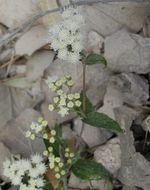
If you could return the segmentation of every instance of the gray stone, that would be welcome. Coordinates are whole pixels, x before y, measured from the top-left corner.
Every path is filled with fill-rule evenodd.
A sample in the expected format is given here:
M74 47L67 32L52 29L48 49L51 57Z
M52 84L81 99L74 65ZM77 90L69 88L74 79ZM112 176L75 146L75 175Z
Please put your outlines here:
M109 141L104 145L98 147L94 153L94 157L97 162L103 164L110 172L114 174L115 173L116 173L121 166L121 153L120 142L118 138L114 138Z
M86 124L84 124L84 129L81 137L82 137L85 143L90 147L92 147L103 144L104 143L112 136L112 133L104 129L97 128ZM76 119L74 122L74 130L78 133L76 134L80 135L82 126L82 121L80 119Z
M150 39L148 38L144 38L138 35L132 34L123 29L123 30L118 31L105 39L105 56L108 62L108 69L109 67L112 71L119 72L129 72L142 73L146 73L150 72Z
M125 186L124 185L123 190L137 190L137 188L135 187L131 187Z
M94 4L91 6L85 6L84 11L88 25L88 30L94 30L96 31L104 37L109 35L117 31L123 27L126 26L127 29L128 27L131 31L138 32L142 27L146 17L149 16L150 8L150 4L149 2L143 3L138 3L130 1L131 2L113 2L109 3L99 3Z
M26 64L27 64L27 71L26 76L29 81L35 81L43 76L45 69L51 64L54 57L54 54L50 52L46 51L41 51L43 52L38 52L33 55Z
M110 79L110 83L109 83L114 89L119 90L122 95L122 101L130 105L139 105L146 101L149 97L149 88L148 81L144 78L135 74L131 73L124 73L116 75L111 78Z
M27 55L31 56L35 51L39 49L46 44L46 42L48 38L48 30L41 25L38 25L33 27L18 39L15 45L15 51L16 55L23 56L23 55ZM38 65L38 62L37 63Z
M150 162L147 161L140 153L136 152L134 145L134 138L131 130L130 129L131 126L133 121L137 117L137 113L133 110L128 108L125 107L117 108L116 112L116 116L117 120L125 131L125 133L119 135L121 151L122 151L121 158L121 167L118 174L118 179L125 185L131 187L139 187L145 190L149 190L150 184Z
M38 117L40 117L40 114L34 110L32 109L27 109L19 115L16 119L10 120L6 125L1 128L0 133L0 140L10 149L12 153L17 154L19 154L26 157L26 156L30 156L33 153L37 153L35 152L42 153L44 149L43 141L41 139L37 139L33 141L30 140L25 137L25 134L27 130L30 130L30 126L32 122L37 121Z
M5 85L0 85L0 125L2 126L6 124L12 117L12 113L13 115L11 107L12 106L11 95L8 87L4 86Z
M39 10L37 6L37 2L33 3L33 1L29 0L24 1L22 0L15 0L15 2L11 0L0 0L0 23L2 23L8 27L11 28L21 27L22 23L26 21L30 18L37 13L38 13Z
M0 175L1 179L6 180L6 178L3 174L3 162L7 161L6 160L11 158L11 153L9 149L1 142L0 143L0 154L1 152L0 161Z

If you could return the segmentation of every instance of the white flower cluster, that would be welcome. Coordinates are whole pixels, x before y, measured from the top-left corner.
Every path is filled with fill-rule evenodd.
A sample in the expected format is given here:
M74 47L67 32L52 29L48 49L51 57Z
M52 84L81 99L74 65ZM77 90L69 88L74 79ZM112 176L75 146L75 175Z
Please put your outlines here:
M72 151L68 148L65 149L65 154L64 155L67 160L67 164L72 164L73 159L75 155L73 154L75 153L71 152Z
M43 139L49 140L49 143L53 144L54 142L55 144L56 138L56 130L52 129L50 132L50 134L47 132L46 131L43 135ZM44 151L43 153L46 157L47 155L47 151Z
M40 117L39 119L38 117L38 122L32 122L31 127L30 125L31 131L28 130L26 133L26 137L32 139L30 140L34 140L36 136L37 135L43 131L44 131L44 130L48 124L49 123L45 120L43 119L45 118Z
M73 63L77 63L81 58L80 54L83 49L84 45L84 39L83 35L81 31L81 27L82 27L84 23L84 19L80 12L79 8L74 8L70 7L63 11L62 15L63 21L57 25L56 25L51 29L49 30L51 41L51 46L58 54L58 58Z
M53 147L51 146L47 149L49 150L44 151L44 155L48 157L49 163L49 165L50 169L54 171L55 172L55 176L58 180L59 179L65 175L66 173L64 165L60 157L56 157L53 152Z
M58 110L58 113L63 117L69 114L69 112L74 110L76 108L81 106L80 95L79 93L68 93L68 94L64 92L63 87L67 87L71 92L71 88L74 84L73 80L72 80L71 76L64 76L57 80L57 79L48 78L46 81L46 84L47 82L49 88L54 92L56 92L57 96L53 98L53 104L50 104L49 107L49 111Z
M45 184L44 179L43 177L47 169L44 163L43 164L43 159L40 155L36 154L32 156L31 155L31 160L24 159L18 160L11 162L10 160L6 160L3 164L4 171L3 169L4 176L5 176L10 179L11 183L14 185L20 186L19 190L42 190Z

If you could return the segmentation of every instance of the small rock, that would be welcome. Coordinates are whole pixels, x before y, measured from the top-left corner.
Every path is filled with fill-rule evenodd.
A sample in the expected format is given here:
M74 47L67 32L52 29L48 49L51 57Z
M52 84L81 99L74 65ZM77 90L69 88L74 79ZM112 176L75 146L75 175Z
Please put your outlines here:
M41 83L38 79L32 86L30 89L24 89L14 88L10 88L10 90L12 101L12 106L13 114L15 117L17 116L23 111L28 108L34 107L35 106L44 99L44 95L40 88L40 83Z
M35 81L41 77L42 77L45 69L51 64L54 57L54 54L48 51L44 51L42 52L38 52L33 55L29 60L27 63L27 70L26 77L27 77L29 81Z
M93 147L104 143L112 136L112 133L104 129L97 128L86 124L84 124L84 129L82 135L82 137L84 141L89 147ZM74 130L78 133L76 134L80 135L82 126L82 121L80 119L76 119L74 122Z
M29 0L23 1L25 0L14 0L16 1L10 0L0 0L0 23L2 23L8 27L13 29L21 26L24 22L29 20L32 16L39 12L39 10L37 6L37 2L33 3L33 1Z
M9 149L1 142L0 143L0 150L1 154L0 159L0 177L4 180L6 180L6 178L7 177L3 176L3 162L7 161L6 160L11 158L11 154Z
M15 45L16 56L17 55L21 56L26 55L31 56L35 51L39 49L46 44L46 42L48 38L48 33L47 29L40 25L36 26L35 26L28 31L22 36L18 39Z
M124 185L123 190L137 190L137 188L135 187L129 187L125 186Z
M117 171L121 166L121 153L120 142L118 138L115 138L111 140L107 142L108 143L97 148L95 152L94 153L94 157L97 162L103 164L110 172L114 174L114 173L118 172Z
M123 73L114 76L110 79L110 83L109 83L114 89L119 90L122 95L122 99L121 101L130 105L139 105L146 101L149 97L149 87L148 82L145 78L132 73Z
M0 113L0 125L2 126L6 124L12 117L12 110L11 106L12 106L11 94L9 88L3 85L0 85L0 108L1 106Z
M121 92L110 85L108 85L107 88L106 93L104 97L103 105L99 110L99 112L101 112L105 114L106 114L113 119L115 119L115 116L114 109L123 105L123 97Z
M132 34L131 34L124 29L119 31L106 38L105 43L105 55L106 59L108 62L108 69L109 67L112 71L119 72L133 72L141 74L150 72L150 39L148 38L144 38L138 35Z
M131 30L135 32L138 32L142 28L146 17L149 16L150 8L150 2L140 3L133 2L129 1L131 2L120 2L102 3L98 3L94 4L91 6L84 6L84 11L88 25L88 31L92 30L96 31L104 37L109 35L117 31L123 27L125 26ZM112 44L112 49L114 46L114 44ZM117 50L115 50L115 54Z
M37 153L35 152L42 153L44 149L43 141L41 139L37 139L33 141L25 137L25 134L27 130L30 130L30 126L32 122L37 121L38 117L40 117L40 114L34 110L32 109L27 109L19 115L16 119L10 120L11 121L1 128L0 133L0 139L7 147L11 149L11 151L15 154L19 154L26 157L26 156L30 156L33 153Z
M98 34L98 33L94 31L90 31L88 34L88 38L87 45L89 52L92 51L96 53L100 53L101 50L103 46L104 40L104 38Z

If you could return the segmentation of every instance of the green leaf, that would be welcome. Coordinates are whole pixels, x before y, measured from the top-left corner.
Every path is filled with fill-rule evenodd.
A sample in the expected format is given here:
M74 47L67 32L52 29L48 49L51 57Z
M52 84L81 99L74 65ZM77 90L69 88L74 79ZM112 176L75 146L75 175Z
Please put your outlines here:
M47 182L44 187L44 190L53 190L53 189L52 185L48 182Z
M90 112L93 112L94 110L94 108L91 102L85 93L85 108L86 108L84 113L86 114ZM81 92L80 95L80 101L83 102L83 92Z
M55 130L56 130L55 142L54 143L50 143L49 140L45 139L43 139L46 149L47 151L50 146L53 147L53 152L55 156L59 156L59 149L60 143L60 139L62 135L62 131L60 126L58 125L56 125L54 129Z
M102 55L93 53L91 54L89 54L85 60L85 64L88 65L100 64L104 64L106 66L107 65L107 61L106 60Z
M113 186L112 182L108 180L107 183L107 190L113 190Z
M109 180L111 179L111 175L105 168L102 164L98 163L94 162L96 161L87 160L83 160L79 159L72 167L72 171L76 177L77 177L83 180L101 180L99 179Z
M82 121L94 127L98 127L103 128L110 130L114 132L123 132L123 130L121 129L119 124L115 121L109 117L105 114L97 112L92 112L88 113L82 120L84 120Z

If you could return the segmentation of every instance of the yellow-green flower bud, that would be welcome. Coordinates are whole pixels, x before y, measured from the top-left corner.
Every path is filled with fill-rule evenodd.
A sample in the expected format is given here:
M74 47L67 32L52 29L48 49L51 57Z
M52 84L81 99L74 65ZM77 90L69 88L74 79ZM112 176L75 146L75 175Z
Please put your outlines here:
M52 129L54 130L51 130L51 135L55 136L56 134L56 130Z
M54 137L50 137L49 141L50 143L54 143L55 142L55 138Z
M48 108L51 112L52 111L54 110L54 106L51 104L49 104Z

